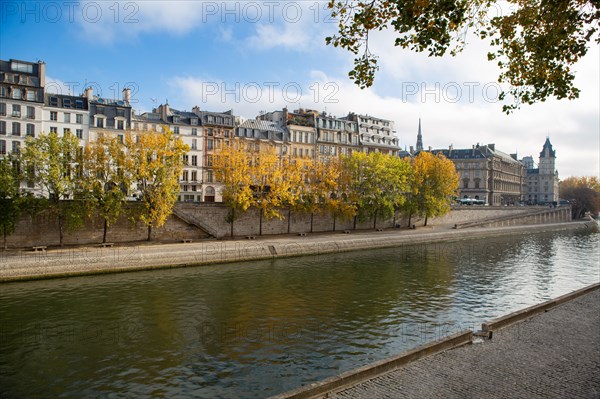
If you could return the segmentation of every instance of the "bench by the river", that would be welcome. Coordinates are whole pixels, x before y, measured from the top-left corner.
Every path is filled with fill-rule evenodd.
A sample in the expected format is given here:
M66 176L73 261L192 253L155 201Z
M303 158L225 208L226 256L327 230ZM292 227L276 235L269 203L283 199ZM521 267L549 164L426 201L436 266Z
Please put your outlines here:
M192 239L182 239L182 243L192 243Z
M47 248L47 246L33 246L32 249L35 252L45 252Z
M109 247L113 247L114 243L102 243L98 245L100 246L99 247L105 248Z

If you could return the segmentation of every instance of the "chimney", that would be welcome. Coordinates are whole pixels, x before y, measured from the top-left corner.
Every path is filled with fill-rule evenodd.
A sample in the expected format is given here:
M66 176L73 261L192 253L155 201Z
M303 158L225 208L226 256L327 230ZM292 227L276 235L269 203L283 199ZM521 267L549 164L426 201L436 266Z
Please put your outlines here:
M45 62L41 61L38 62L38 67L39 77L40 87L45 88L46 66Z
M197 106L197 105L192 108L192 112L197 115L199 115L201 111L200 107Z
M476 155L475 154L475 150L476 146L474 144L472 147L472 156Z
M168 103L165 104L160 106L159 105L159 110L161 119L166 122L167 120L168 122L168 117L170 113L170 108Z
M129 88L124 88L122 91L122 98L124 102L130 103L131 97L131 89Z
M409 149L410 154L414 154L414 147L412 146L410 146Z
M432 152L432 146L428 146L428 151L431 152Z
M93 89L91 85L90 87L86 88L85 91L85 96L89 102L93 100Z
M488 148L489 148L493 151L495 151L495 144L488 144Z

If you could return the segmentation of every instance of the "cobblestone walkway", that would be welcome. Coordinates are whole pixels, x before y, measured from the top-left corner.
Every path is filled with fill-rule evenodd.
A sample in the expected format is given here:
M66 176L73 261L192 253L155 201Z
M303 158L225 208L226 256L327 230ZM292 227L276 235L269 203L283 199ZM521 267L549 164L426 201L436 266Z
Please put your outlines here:
M459 348L421 360L335 394L330 394L328 398L526 398L600 398L600 289L590 293L538 315L528 320L497 331L491 340Z

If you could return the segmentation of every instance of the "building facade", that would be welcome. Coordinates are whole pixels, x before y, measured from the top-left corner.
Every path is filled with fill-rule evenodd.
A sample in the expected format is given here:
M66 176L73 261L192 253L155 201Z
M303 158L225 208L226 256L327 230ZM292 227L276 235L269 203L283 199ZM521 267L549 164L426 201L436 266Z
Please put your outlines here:
M524 199L530 204L547 204L559 202L559 179L555 164L556 158L556 153L549 139L547 137L539 156L538 168L535 168L534 162L532 156L524 157L522 162L526 165L527 175L526 186L524 190Z
M447 149L438 149L431 151L435 154L442 154L453 162L459 175L459 187L457 193L458 198L469 198L483 200L489 205L495 206L510 205L518 203L523 200L523 190L526 178L526 172L523 163L517 160L517 154L507 154L496 149L494 144L482 145L476 144L470 149L455 149L451 146Z
M35 137L42 132L42 116L44 105L45 79L45 62L29 62L11 59L7 61L0 60L0 157L13 153L18 153L27 136Z
M356 123L356 127L358 131L359 144L365 152L378 152L395 156L398 156L399 150L399 141L395 134L394 125L393 121L366 115L362 115L351 113L343 119Z

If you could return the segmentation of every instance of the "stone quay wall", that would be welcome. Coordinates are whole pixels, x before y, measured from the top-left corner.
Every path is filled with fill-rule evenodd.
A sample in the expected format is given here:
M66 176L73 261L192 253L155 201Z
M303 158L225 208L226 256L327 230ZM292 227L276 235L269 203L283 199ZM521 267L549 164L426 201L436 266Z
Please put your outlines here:
M174 214L169 217L165 225L152 231L152 240L158 242L178 242L185 239L195 241L213 238L223 238L230 237L231 225L225 221L230 210L223 204L215 203L176 203ZM463 206L454 208L451 212L443 217L429 219L428 225L435 226L487 221L495 221L490 227L503 225L505 218L511 219L510 225L553 223L567 221L567 217L559 218L552 216L526 216L547 208L525 207L487 207ZM15 232L7 238L7 248L21 248L44 245L49 246L59 246L58 224L56 218L48 213L42 213L34 217L26 215L18 220ZM311 215L283 208L284 219L262 219L262 235L273 235L307 233L311 231ZM342 220L329 214L313 214L312 233L334 231L355 230L374 230L374 220L356 221L356 227L353 220ZM107 242L122 243L146 241L147 229L141 222L134 226L123 216L118 222L108 228ZM65 230L64 245L90 245L102 243L103 221L99 218L87 222L84 227L70 232ZM259 209L249 209L234 221L234 237L258 236L260 228ZM377 220L376 229L389 229L395 227L406 227L408 223L407 216L397 213L395 217ZM413 217L410 223L420 227L423 223L423 218ZM558 208L570 217L570 210L565 213L566 208Z

